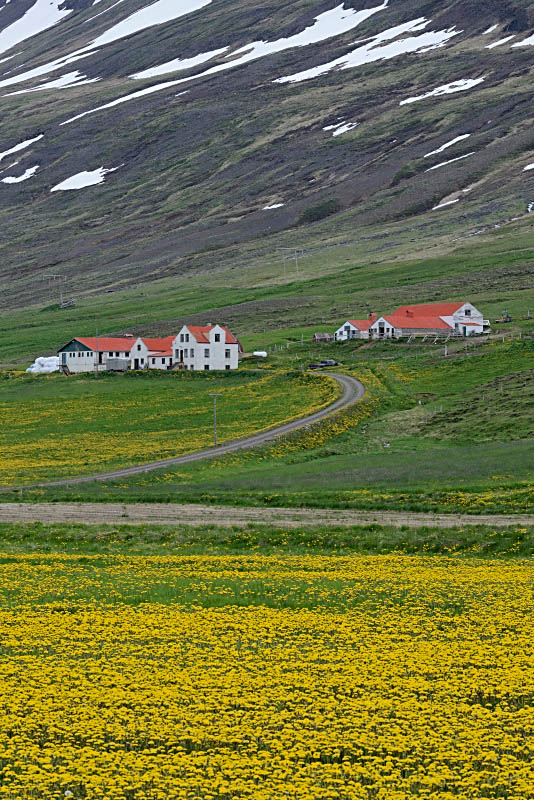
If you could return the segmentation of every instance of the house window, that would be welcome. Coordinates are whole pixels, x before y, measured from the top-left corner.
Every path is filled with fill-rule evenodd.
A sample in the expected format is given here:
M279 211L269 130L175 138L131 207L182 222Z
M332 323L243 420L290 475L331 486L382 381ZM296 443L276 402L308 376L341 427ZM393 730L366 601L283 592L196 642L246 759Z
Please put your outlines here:
M205 358L209 358L210 354L210 352L209 348L205 348L204 352Z
M156 361L156 359L154 358L152 358L152 364L155 365Z
M194 356L194 349L190 349L190 357L193 358Z
M180 342L183 343L184 341L184 334L180 334Z
M175 350L175 359L178 359L179 357L179 351L177 350Z
M186 349L184 349L184 358L187 358L188 356L188 350Z
M216 342L220 342L220 333L219 335L218 333L214 335L214 341Z
M226 359L230 359L231 355L231 352L229 348L228 347L225 351L225 357Z
M144 360L142 357L140 360L140 364L143 365L144 365Z
M210 369L209 363L204 366L204 370L209 371Z
M140 351L141 351L142 347L141 344L138 344L137 346L137 350Z
M470 317L471 315L471 309L468 308L464 310L464 312L465 316Z
M225 364L225 369L228 370L230 370L230 366L228 363L226 366Z
M187 332L185 335L185 341L188 342L189 342L189 335Z

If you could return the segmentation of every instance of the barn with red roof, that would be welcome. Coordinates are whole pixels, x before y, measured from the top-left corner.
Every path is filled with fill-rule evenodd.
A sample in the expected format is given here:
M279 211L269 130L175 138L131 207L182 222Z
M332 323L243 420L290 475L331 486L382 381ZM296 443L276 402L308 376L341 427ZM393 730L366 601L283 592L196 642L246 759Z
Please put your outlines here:
M105 336L99 337L78 337L71 339L68 343L58 350L58 354L60 361L60 367L63 371L73 373L94 371L97 367L100 371L108 369L108 361L114 359L123 363L123 367L127 368L129 364L130 352L135 341L135 337L129 334L121 337L109 337Z
M484 320L483 315L470 302L453 302L402 306L391 314L379 317L373 322L369 329L371 338L395 338L426 335L445 336L457 335L466 336L483 333L489 326L488 320Z

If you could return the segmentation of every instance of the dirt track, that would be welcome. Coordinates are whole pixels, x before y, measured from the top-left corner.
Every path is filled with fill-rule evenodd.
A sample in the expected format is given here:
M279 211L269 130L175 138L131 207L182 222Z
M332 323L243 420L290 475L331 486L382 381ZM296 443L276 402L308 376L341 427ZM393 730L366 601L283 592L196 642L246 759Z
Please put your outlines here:
M386 525L418 527L427 526L446 528L483 524L495 527L534 525L534 515L450 515L410 512L275 508L161 504L45 503L40 504L0 503L0 522L73 522L89 524L105 523L114 525L129 524L147 524L177 526L182 525L200 526L209 524L223 526L242 526L264 524L286 527L315 527L364 525L375 523Z

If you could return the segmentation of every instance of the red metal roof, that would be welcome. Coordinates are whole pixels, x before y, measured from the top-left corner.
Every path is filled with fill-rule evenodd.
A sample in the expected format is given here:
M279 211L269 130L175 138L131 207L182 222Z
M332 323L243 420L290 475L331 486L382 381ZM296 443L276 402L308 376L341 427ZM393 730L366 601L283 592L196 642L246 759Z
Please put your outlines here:
M143 342L147 347L149 351L159 354L162 351L168 351L172 350L172 345L175 338L175 335L165 337L161 338L147 338L141 337Z
M416 329L452 329L451 325L443 320L442 317L451 316L465 304L462 302L454 303L442 303L401 306L391 314L384 317L394 328Z
M135 341L135 337L131 336L129 337L97 337L76 337L73 341L77 341L88 347L94 352L96 352L97 342L98 340L98 352L111 352L115 351L130 352L131 349Z
M372 318L361 320L348 320L349 323L359 330L368 330L375 320L376 322L376 317L373 316Z
M196 341L198 343L209 343L209 332L216 326L212 325L204 326L187 325L187 329ZM225 340L226 344L238 344L237 340L224 326L220 326L224 332L226 336Z

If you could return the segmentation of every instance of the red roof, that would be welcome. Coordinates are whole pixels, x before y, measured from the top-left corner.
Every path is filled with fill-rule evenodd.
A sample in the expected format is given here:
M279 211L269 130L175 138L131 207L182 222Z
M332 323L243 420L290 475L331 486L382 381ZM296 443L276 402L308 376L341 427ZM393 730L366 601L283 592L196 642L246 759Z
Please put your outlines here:
M209 332L216 326L212 325L204 326L187 325L187 329L196 341L198 343L209 343ZM224 326L220 326L224 332L226 336L225 340L226 344L238 344L237 340Z
M130 352L131 349L135 341L135 337L130 336L128 337L97 337L76 337L74 341L78 341L88 347L94 352L96 352L97 342L98 340L98 352L111 352L115 351Z
M167 352L172 350L172 345L176 335L172 335L161 338L146 338L142 337L142 340L147 347L149 351L159 354L163 351ZM171 351L168 355L172 355Z
M349 323L359 330L368 330L375 320L376 322L376 318L374 315L372 318L361 320L348 320Z
M390 315L384 317L388 322L396 328L417 329L449 329L453 327L441 318L451 316L463 306L464 302L457 302L455 303L441 303L404 306L400 307Z
M172 349L171 349L159 352L150 352L149 357L164 357L171 356L171 358L173 354Z

